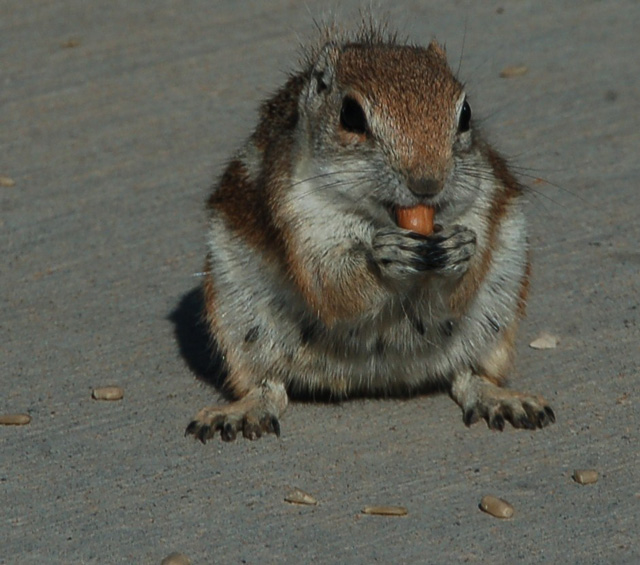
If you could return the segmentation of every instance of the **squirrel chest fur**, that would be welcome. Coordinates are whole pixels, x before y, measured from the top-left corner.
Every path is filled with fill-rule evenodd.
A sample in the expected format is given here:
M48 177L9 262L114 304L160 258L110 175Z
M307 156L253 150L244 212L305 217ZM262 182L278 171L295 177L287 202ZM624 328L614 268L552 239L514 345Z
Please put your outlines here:
M204 290L206 322L225 363L227 388L234 402L202 409L186 430L204 442L218 431L226 441L240 433L251 439L280 431L279 419L291 394L345 398L349 396L403 394L437 388L447 390L462 409L466 425L484 418L491 428L502 429L507 421L516 427L538 428L554 421L554 413L542 398L501 388L510 366L517 323L525 308L529 268L526 232L520 201L522 189L500 155L484 142L475 128L464 88L449 69L443 49L433 41L427 48L399 44L373 29L346 39L329 41L309 54L305 66L262 106L258 127L230 163L208 201L210 221ZM435 210L435 231L426 236L398 227L396 210L425 204Z

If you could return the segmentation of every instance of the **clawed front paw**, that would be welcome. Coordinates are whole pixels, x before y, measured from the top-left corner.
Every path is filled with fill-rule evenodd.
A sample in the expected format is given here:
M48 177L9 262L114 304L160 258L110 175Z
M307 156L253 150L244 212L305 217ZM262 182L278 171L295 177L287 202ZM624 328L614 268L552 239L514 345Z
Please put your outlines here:
M425 272L432 272L448 276L460 276L468 270L470 261L476 251L476 234L471 230L457 224L427 236L396 228L390 228L378 231L373 242L373 259L384 274L391 278L398 279Z
M185 435L192 435L204 443L219 432L223 441L234 441L240 431L245 438L252 440L258 439L264 434L272 433L280 437L280 424L277 416L269 413L247 413L236 408L232 405L205 408L199 412L186 428Z
M272 433L280 436L280 424L278 418L285 411L288 401L288 397L284 384L264 378L260 384L252 388L236 401L226 405L206 407L200 411L186 429L185 435L192 435L204 443L219 431L223 441L233 441L240 431L245 438L252 440L258 439L264 434Z

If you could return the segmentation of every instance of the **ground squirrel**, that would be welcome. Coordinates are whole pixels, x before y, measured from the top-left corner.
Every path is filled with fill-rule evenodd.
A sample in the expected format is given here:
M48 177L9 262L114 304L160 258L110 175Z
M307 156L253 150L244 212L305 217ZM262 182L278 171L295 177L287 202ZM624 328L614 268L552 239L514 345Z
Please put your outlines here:
M291 75L284 86L262 106L257 129L230 162L207 202L210 218L204 288L206 322L226 368L226 388L236 401L200 410L186 430L204 442L220 431L223 440L233 440L239 432L251 439L280 431L279 421L291 394L345 399L351 396L404 394L436 389L446 390L461 407L465 425L484 418L492 429L503 429L506 420L519 429L545 427L556 418L543 398L501 388L512 360L517 323L524 313L529 279L528 245L521 203L522 188L500 155L482 139L473 121L465 90L449 68L443 47L432 41L427 48L407 44L371 25L350 35L329 33L319 47L308 50L301 70ZM435 210L435 231L426 236L398 227L396 209L426 204Z

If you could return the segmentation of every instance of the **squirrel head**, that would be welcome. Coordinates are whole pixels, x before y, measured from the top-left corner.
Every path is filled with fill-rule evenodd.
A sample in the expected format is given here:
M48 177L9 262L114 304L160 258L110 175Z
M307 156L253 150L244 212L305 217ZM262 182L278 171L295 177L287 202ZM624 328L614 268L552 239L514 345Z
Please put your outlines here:
M301 142L311 158L365 174L376 171L381 173L380 183L386 182L388 186L379 189L390 193L380 197L398 204L405 204L436 197L445 187L453 167L454 152L471 146L470 121L471 113L462 84L456 78L448 66L444 49L434 41L427 48L397 44L395 40L373 36L352 42L329 42L317 51L308 68L298 110L303 138Z

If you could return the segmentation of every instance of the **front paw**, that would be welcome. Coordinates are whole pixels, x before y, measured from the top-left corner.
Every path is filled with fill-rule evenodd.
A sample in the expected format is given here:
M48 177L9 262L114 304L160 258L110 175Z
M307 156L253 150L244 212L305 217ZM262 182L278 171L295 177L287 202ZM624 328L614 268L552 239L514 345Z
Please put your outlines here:
M397 279L403 279L420 273L431 272L447 276L460 276L468 270L470 261L476 251L476 236L474 232L462 226L454 225L431 235L425 236L412 232L395 228L390 228L378 231L374 237L373 246L373 259L383 274L390 278Z
M204 443L219 432L223 441L233 441L240 431L245 438L252 440L260 438L263 434L272 433L280 437L280 425L277 415L265 411L255 410L248 413L240 401L224 406L213 406L202 409L190 423L185 430L185 435L192 435Z
M206 407L199 411L186 430L185 435L192 435L204 443L219 431L223 441L233 441L240 431L245 438L253 440L259 438L264 434L272 433L279 437L280 433L279 417L284 411L288 402L287 392L283 384L266 379L261 384L251 389L241 398L227 405Z

